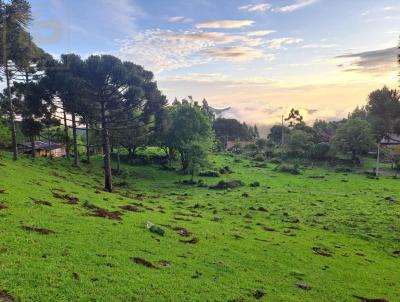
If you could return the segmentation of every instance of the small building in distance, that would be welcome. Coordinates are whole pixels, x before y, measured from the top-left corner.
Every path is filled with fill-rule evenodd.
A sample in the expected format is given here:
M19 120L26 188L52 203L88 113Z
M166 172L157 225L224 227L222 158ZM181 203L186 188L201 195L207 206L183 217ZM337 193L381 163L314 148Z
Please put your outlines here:
M400 145L400 135L392 134L390 134L382 139L380 143L381 146L395 146Z
M66 155L66 150L65 145L60 143L47 140L42 140L44 141L35 141L35 145L36 157L47 157L58 158L62 157ZM30 142L26 142L18 144L18 149L20 153L29 154L33 153L32 152L32 143Z

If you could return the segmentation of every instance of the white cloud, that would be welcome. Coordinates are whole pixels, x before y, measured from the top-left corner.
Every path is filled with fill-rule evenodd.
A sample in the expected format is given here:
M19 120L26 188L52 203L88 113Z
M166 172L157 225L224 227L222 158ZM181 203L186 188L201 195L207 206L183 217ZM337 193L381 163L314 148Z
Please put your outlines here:
M246 5L239 7L239 10L244 10L250 12L264 12L270 9L271 7L272 6L268 3L261 3L257 4L252 4Z
M284 45L288 45L297 44L303 42L303 39L299 38L287 37L283 38L281 38L273 39L268 42L269 44L269 48L272 49L285 49Z
M262 37L268 35L269 35L276 32L277 31L271 30L261 30L257 31L254 31L245 33L248 35L246 36L253 37Z
M213 48L207 49L202 52L206 53L210 57L216 59L234 61L247 61L259 58L262 58L271 61L275 59L275 56L271 54L266 54L260 50L247 47L225 47L221 48Z
M274 12L277 12L286 13L295 11L311 5L319 1L320 0L296 0L293 4L273 9Z
M383 75L397 71L397 60L399 52L397 47L392 47L383 49L368 51L357 53L353 53L341 55L335 58L341 60L341 64L337 65L345 70L344 71L350 72L367 73L377 75Z
M117 30L127 33L133 33L136 28L136 22L137 18L143 16L144 14L140 7L135 4L134 1L126 0L100 0L99 4L102 8L103 13L106 14L105 21L113 23Z
M233 34L218 32L188 31L181 31L161 30L148 30L137 33L130 38L118 41L120 46L117 55L125 60L132 61L142 65L146 68L158 73L164 71L177 69L205 63L215 60L220 60L238 62L252 60L258 58L270 61L275 57L271 54L267 54L262 50L256 47L265 43L262 39L257 37L253 38L244 33L240 34Z
M400 6L387 6L382 9L385 11L400 11Z
M190 23L194 21L192 19L181 16L175 16L168 19L168 21L172 23Z
M329 48L333 48L337 47L337 44L330 44L320 43L317 43L313 44L307 44L302 46L302 48L309 49L315 49L322 48L320 49Z
M235 29L239 28L246 27L253 25L255 22L251 20L212 20L214 21L209 21L197 24L195 28L202 29Z

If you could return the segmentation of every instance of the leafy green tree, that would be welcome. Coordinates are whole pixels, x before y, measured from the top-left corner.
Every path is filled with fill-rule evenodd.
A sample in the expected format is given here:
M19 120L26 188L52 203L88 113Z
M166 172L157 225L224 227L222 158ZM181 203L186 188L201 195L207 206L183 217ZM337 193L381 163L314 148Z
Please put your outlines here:
M286 137L289 135L290 129L284 126L283 127L280 125L274 125L270 130L270 132L268 136L268 139L274 143L276 145L280 145L282 142L282 134L285 138Z
M331 151L331 147L329 143L324 142L320 142L312 146L311 147L309 151L310 158L314 160L327 160L330 156Z
M314 139L313 139L316 144L323 143L329 143L335 134L340 122L336 122L320 120L316 120L314 123L313 127L314 135Z
M285 121L289 122L289 128L292 128L298 124L303 122L303 118L304 119L299 110L292 108L287 118L285 118Z
M0 32L1 36L0 41L0 65L6 79L6 94L8 102L8 110L10 121L13 150L13 159L17 160L18 156L17 139L17 135L15 121L15 113L11 88L13 79L18 69L17 63L20 61L20 56L24 53L20 50L26 47L27 38L26 28L31 20L31 8L29 2L25 0L11 0L10 2L0 1Z
M238 139L241 140L249 140L254 139L257 135L253 127L248 127L245 123L241 123L235 119L230 119L218 118L213 123L213 128L216 136L225 146L228 141L234 141ZM258 134L258 129L257 132Z
M155 82L153 73L145 70L142 67L129 62L123 62L119 59L110 55L104 55L100 56L91 56L85 61L84 72L84 77L89 93L88 99L90 106L95 111L93 115L101 126L104 161L105 187L109 192L113 191L110 151L110 131L119 130L137 126L138 120L133 116L127 116L127 114L131 114L133 110L143 110L146 122L151 118L151 114L160 103L159 98L164 99L159 91Z
M200 153L199 148L193 146L201 146L203 150L209 151L211 149L213 141L213 134L210 121L207 115L202 111L200 106L187 102L177 103L169 108L170 126L167 134L164 139L164 143L172 152L176 150L180 155L182 170L185 172L189 172L190 165L193 164L193 153ZM207 152L201 152L204 156Z
M289 153L293 156L304 157L313 144L312 139L312 135L304 131L295 129L291 131L287 141L287 147L289 151Z
M359 156L369 151L374 145L374 138L373 133L370 126L367 121L359 118L346 120L346 122L339 126L333 139L333 145L339 150L345 153L351 152L353 161L359 161Z
M370 94L366 108L369 116L369 120L371 124L375 134L378 140L394 132L398 132L397 126L400 122L400 93L396 90L389 89L387 86L383 88L375 91Z

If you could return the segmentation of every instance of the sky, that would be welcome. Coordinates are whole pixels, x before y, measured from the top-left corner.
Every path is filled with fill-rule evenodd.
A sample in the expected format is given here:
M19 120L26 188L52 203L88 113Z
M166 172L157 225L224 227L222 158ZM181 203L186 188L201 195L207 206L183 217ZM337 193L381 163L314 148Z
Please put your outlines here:
M387 85L392 88L398 87L399 83L396 59L400 30L400 0L176 0L31 0L34 21L30 27L36 43L56 57L64 53L76 53L85 58L92 54L113 54L125 60L134 62L153 72L160 88L170 101L191 96L201 102L205 97L214 108L233 107L225 116L260 125L270 125L277 122L293 108L300 109L308 123L318 119L336 120L345 117L357 106L365 105L369 92Z

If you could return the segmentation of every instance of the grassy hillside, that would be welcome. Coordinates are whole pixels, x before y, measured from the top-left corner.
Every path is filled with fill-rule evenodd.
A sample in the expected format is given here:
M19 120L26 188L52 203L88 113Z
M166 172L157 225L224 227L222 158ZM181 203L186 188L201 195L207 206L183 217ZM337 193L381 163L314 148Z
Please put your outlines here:
M91 165L84 165L80 168L72 168L63 160L30 159L26 158L14 164L8 154L2 153L0 161L0 301L105 301L266 301L299 302L359 301L353 295L371 298L385 298L392 302L400 301L400 180L390 178L370 179L362 175L337 173L319 169L308 169L298 176L273 171L275 165L269 164L267 168L256 168L249 160L220 155L212 157L216 167L229 166L234 173L218 178L202 178L207 185L214 185L222 179L243 181L246 186L228 190L212 190L206 187L187 186L176 183L185 178L178 173L148 166L124 166L124 173L114 180L118 185L114 194L102 192L101 159ZM165 230L164 237L150 231L146 227L148 220ZM253 188L249 185L257 181L261 186Z

